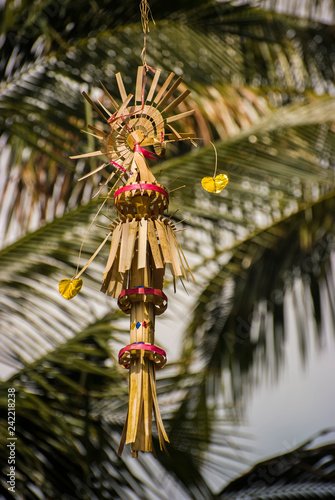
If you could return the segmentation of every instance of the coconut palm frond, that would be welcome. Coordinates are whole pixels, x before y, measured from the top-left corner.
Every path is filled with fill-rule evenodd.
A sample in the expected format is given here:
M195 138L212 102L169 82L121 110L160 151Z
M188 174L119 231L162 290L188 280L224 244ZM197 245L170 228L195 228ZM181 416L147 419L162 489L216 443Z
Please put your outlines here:
M194 413L190 415L179 410L187 400L192 407L192 387L197 386L197 377L188 376L181 387L179 373L159 379L159 386L164 386L165 403L162 407L165 422L173 438L167 455L158 452L158 461L154 462L151 457L139 457L138 480L134 482L130 453L125 453L123 460L116 455L126 412L128 391L124 370L117 365L114 351L111 347L111 339L117 339L121 332L115 327L117 315L109 314L90 324L80 332L35 361L26 365L0 385L4 397L0 400L2 456L2 463L6 465L7 423L7 392L11 394L15 391L16 481L18 498L59 498L65 490L72 497L79 491L93 498L103 492L121 499L131 498L131 491L136 492L137 498L148 498L149 492L164 500L168 498L167 492L160 489L162 474L171 473L170 487L183 490L187 498L206 499L212 496L203 468L208 465L206 451L208 443L222 447L221 457L225 464L224 476L231 477L241 464L237 457L238 449L227 421L216 421L212 415L210 420ZM213 428L213 434L198 432L203 424L206 429ZM0 490L5 494L7 490L6 481L2 480ZM157 453L159 449L158 436L153 439ZM180 465L186 461L187 467ZM212 457L213 464L217 457Z
M97 9L94 13L94 22L87 35L88 15L77 17L74 23L68 23L74 10L69 1L50 10L44 3L34 2L35 7L27 11L24 5L12 7L3 6L7 22L3 27L4 38L1 57L2 81L0 88L0 131L2 150L1 162L4 185L2 212L8 213L8 220L17 220L21 226L33 231L42 222L61 215L69 201L73 206L87 200L92 188L89 181L74 189L76 178L87 172L82 161L76 165L68 159L69 154L86 151L90 144L79 135L89 117L84 112L80 91L90 92L102 80L113 95L117 95L115 72L127 73L127 86L134 86L142 44L140 24L135 22L135 6L129 6L129 17ZM209 141L211 136L224 138L237 134L270 113L271 105L280 106L299 96L299 102L309 99L307 91L321 93L331 92L331 76L324 68L332 68L329 51L331 34L320 25L301 29L288 19L272 19L269 14L244 5L238 8L229 3L210 2L195 9L192 17L188 5L171 17L172 6L163 10L155 28L161 35L150 38L149 64L182 74L186 84L192 89L192 106L198 109L196 128L200 136ZM267 98L259 97L259 89L268 87ZM304 41L313 37L319 40L313 47ZM234 88L230 91L224 86L235 80ZM13 232L15 225L11 223L9 231ZM31 206L29 213L22 206ZM27 21L22 25L22 15ZM122 4L120 12L127 8ZM37 21L41 15L42 25ZM185 22L185 12L189 14ZM93 158L89 164L93 168Z
M318 439L325 438L330 440L334 429L325 429L297 448L275 457L266 460L257 464L249 471L233 481L228 485L217 495L217 499L234 500L244 499L261 496L264 500L277 499L306 499L331 498L335 495L334 474L335 446L333 442L317 446Z
M230 258L209 281L207 288L200 295L189 327L185 346L196 360L201 359L204 364L208 385L215 392L220 391L222 371L230 371L231 391L237 399L259 379L259 368L265 369L269 378L277 377L284 360L283 344L288 335L288 330L296 336L302 360L307 360L309 339L317 340L322 346L326 323L335 332L335 317L333 308L334 286L334 240L335 228L333 219L328 214L333 212L335 200L332 196L269 228L235 247Z
M96 204L82 206L21 239L0 252L1 268L0 284L2 289L1 318L1 339L2 347L0 359L4 363L18 367L41 356L85 327L98 314L94 305L91 286L85 287L78 302L65 301L58 292L58 282L61 278L74 276L78 259L78 251L84 236L88 217L96 212ZM83 250L81 262L87 260L101 242L99 236L105 237L106 231L100 229L96 233L92 230L88 243ZM87 281L93 283L98 291L99 286L94 270L94 264L87 276ZM102 300L100 313L109 309L106 302ZM81 313L85 309L85 316Z
M96 404L107 391L110 398L126 401L127 385L119 370L110 361L111 354L108 344L113 334L111 323L114 315L110 315L90 325L74 338L59 346L50 353L40 357L38 361L29 364L1 385L2 396L1 403L1 419L2 463L5 470L7 447L7 427L4 423L7 415L7 390L15 390L16 484L16 493L19 498L61 498L66 490L70 498L76 498L80 495L88 495L93 498L102 491L107 491L115 498L126 499L131 497L134 486L131 469L128 464L117 456L118 441L122 430L121 416L116 416L107 426L95 410ZM147 498L145 482L139 478L136 487L138 498ZM7 496L6 474L3 473L0 487L0 491Z
M178 218L191 217L185 224L190 225L197 229L184 238L183 245L209 261L217 256L217 252L228 251L239 241L246 239L256 231L287 217L332 192L334 183L332 157L335 145L331 113L335 101L329 97L304 106L294 106L285 108L251 128L223 142L217 144L219 162L217 171L228 175L229 183L221 195L215 196L206 193L201 189L200 181L204 175L212 175L213 170L214 154L210 148L200 150L164 163L160 179L168 186L178 173L178 184L186 186L172 203L171 211L178 207L178 202L182 198L182 212L178 212ZM325 109L331 110L329 115Z
M273 11L277 13L293 16L299 18L311 20L317 22L322 22L328 24L333 24L334 20L334 4L333 0L308 0L304 2L292 2L289 0L261 0L260 4L264 9Z

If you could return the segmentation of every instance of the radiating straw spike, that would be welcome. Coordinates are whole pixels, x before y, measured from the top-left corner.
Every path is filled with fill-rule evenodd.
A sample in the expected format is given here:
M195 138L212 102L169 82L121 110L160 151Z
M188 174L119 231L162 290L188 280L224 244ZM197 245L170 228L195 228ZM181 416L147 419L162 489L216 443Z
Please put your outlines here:
M111 173L107 179L101 186L97 192L92 197L92 199L96 198L101 192L103 189L103 188L107 186L107 185L117 172L118 171L115 171ZM115 184L114 185L115 187Z
M122 77L120 72L116 74L116 77L117 83L121 98L123 102L127 99L127 95L123 82Z
M137 103L141 103L142 101L142 91L144 78L144 74L143 70L144 68L143 66L139 66L137 71L137 75L135 93L135 102Z
M171 230L171 233L175 241L175 246L177 250L179 258L180 263L182 268L182 272L186 281L188 281L187 275L184 267L180 251L178 243L176 238L173 232Z
M96 105L90 98L86 93L87 92L82 92L82 94L84 97L95 110L103 119L105 122L106 120L106 118Z
M182 255L184 259L184 261L186 265L194 283L196 283L196 281L188 263L183 251L175 235L172 233L173 236L175 240L177 247L178 250L178 246Z
M95 127L91 125L88 125L88 127L91 131L92 130L102 137L104 137L108 135L108 134Z
M91 133L87 131L81 129L80 132L81 132L94 137L98 139L99 140L101 140L101 136L100 136L96 134Z
M114 219L109 216L108 214L104 213L101 214L104 216L113 222L114 222Z
M171 111L179 104L189 95L191 91L190 90L186 90L177 98L161 112L164 113L168 113Z
M174 189L169 191L169 193L171 193L175 191L186 187L186 185L182 185L184 186L180 186L176 188L174 188Z
M161 88L157 94L154 100L154 104L158 104L165 92L168 86L175 75L175 73L171 72L170 74Z
M186 117L195 114L195 110L194 109L169 117L166 119L166 123L172 123L172 122ZM166 110L163 111L166 112Z
M162 173L163 170L161 168L156 175L156 179L158 179Z
M163 106L174 92L178 87L182 81L182 79L183 78L179 77L178 78L165 95L157 105L159 106Z
M178 139L181 140L182 138L182 137L169 123L168 125L169 127Z
M98 98L97 100L102 108L103 108L106 113L109 117L112 116L112 112L111 114L110 112L102 103Z
M178 134L181 138L181 140L190 140L192 143L192 139L196 139L195 134L191 133L178 133ZM176 135L174 134L165 134L165 142L175 142L176 140ZM170 124L169 127L171 128Z
M179 278L181 282L185 292L186 292L187 295L189 295L189 294L185 285L182 278L180 276Z
M132 94L128 94L130 95L126 96L122 104L117 113L116 117L121 118L123 118L122 117L124 111L127 107L129 103L133 96Z
M100 82L100 83L102 87L104 92L111 102L116 111L119 107L118 105L114 99L108 91L101 81Z
M106 164L104 164L100 166L96 169L92 171L80 178L77 180L80 181L86 179L86 178L91 176L92 175L93 175L101 170L107 166L109 165L105 163Z
M160 412L158 402L155 384L155 375L153 366L150 363L149 368L149 376L151 388L153 399L154 408L156 416L157 428L161 430L160 431L165 441L169 442L163 423Z
M169 216L167 220L169 220L181 209L179 208Z
M97 150L99 151L96 151L79 155L73 156L68 157L71 159L78 159L91 157L104 155L105 153L101 152L103 151Z
M188 217L186 218L185 218L175 223L175 225L177 225L189 219L189 217Z
M158 82L161 73L161 69L156 69L156 72L151 85L147 99L147 102L151 102L155 92Z
M175 176L177 177L171 181L167 184L168 186L172 184L178 180L179 178L179 176Z

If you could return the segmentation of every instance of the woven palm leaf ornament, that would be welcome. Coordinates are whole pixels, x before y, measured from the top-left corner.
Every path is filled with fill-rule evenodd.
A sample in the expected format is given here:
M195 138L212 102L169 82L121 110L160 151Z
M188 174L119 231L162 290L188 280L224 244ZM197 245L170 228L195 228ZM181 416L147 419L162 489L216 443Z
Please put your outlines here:
M168 439L159 410L156 388L156 370L162 369L166 363L166 352L155 344L155 318L167 309L168 300L162 289L166 265L170 268L173 278L194 278L175 233L177 228L172 219L167 213L169 202L169 194L167 188L158 183L147 162L164 155L166 144L172 141L193 140L193 134L177 132L171 123L194 114L194 110L170 115L191 92L187 89L175 96L182 79L171 72L165 80L161 70L147 67L145 57L149 7L146 1L141 0L141 8L144 36L143 63L138 68L134 94L127 94L121 74L116 74L116 80L121 99L120 105L102 84L102 88L110 104L110 110L99 101L99 108L86 93L82 93L108 127L106 132L89 124L90 133L100 141L100 150L71 157L77 159L98 156L109 160L79 180L87 178L104 169L108 172L106 181L99 187L95 197L105 188L109 192L98 210L98 214L113 194L117 218L109 220L109 231L105 238L86 264L73 278L60 280L59 291L67 299L71 299L80 291L82 284L81 275L106 243L110 240L110 249L103 275L101 291L116 299L120 309L130 316L130 343L119 351L119 365L129 370L129 407L119 449L121 455L125 444L130 444L133 457L137 457L139 452L154 452L152 441L152 414L155 418L160 445L163 449ZM227 178L218 178L215 167L214 177L207 177L202 180L203 187L210 192L219 192Z

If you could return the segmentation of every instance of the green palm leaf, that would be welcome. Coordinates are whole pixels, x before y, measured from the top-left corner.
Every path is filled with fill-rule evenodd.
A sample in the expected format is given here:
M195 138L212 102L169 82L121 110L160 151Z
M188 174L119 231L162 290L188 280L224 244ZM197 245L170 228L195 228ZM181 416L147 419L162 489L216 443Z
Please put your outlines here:
M3 81L0 88L1 132L4 143L9 140L7 179L12 166L17 165L20 171L17 180L11 182L15 197L8 190L4 199L8 220L15 220L31 229L36 228L36 211L38 206L42 220L64 213L64 204L77 205L89 192L83 187L74 189L75 176L73 163L68 160L68 156L86 148L86 141L79 142L79 129L85 125L80 90L88 90L102 79L113 94L117 93L113 72L118 70L127 75L127 86L133 86L142 44L139 26L133 24L135 13L134 6L127 6L127 20L104 10L94 12L94 20L89 37L83 36L88 20L87 15L69 24L73 9L69 1L52 9L42 2L36 1L36 8L27 13L24 5L14 8L4 7L6 20L2 30L8 34L2 50ZM325 30L320 34L322 27L303 29L294 20L271 18L268 13L245 6L234 8L228 3L220 4L210 2L189 13L185 24L185 15L181 11L170 18L172 7L162 11L163 21L158 20L156 29L161 34L150 39L150 64L183 73L186 82L193 92L194 103L203 114L206 121L199 119L199 131L204 138L210 138L210 128L213 124L222 137L235 133L256 121L265 113L270 113L269 104L282 105L307 88L320 92L320 86L326 91L330 76L324 73L324 67L332 67L331 61L326 60L323 48L330 46L330 35ZM277 95L268 94L268 103L259 99L256 93L244 87L258 79L263 86L277 87ZM227 98L222 99L225 93L221 86L233 79L233 75L240 75L234 97L226 90ZM34 199L30 213L24 217L22 208L29 197ZM314 36L322 37L313 49L304 41ZM34 198L40 198L41 184L39 179L45 177L44 184L44 202L36 202ZM257 53L257 58L253 61L254 75L249 72L250 61ZM77 170L79 176L84 164L78 163ZM291 34L287 35L287 28L292 23ZM23 17L27 19L23 26L19 21ZM277 73L284 78L272 79ZM310 61L314 63L313 70L308 66ZM322 58L319 67L314 64ZM104 28L109 21L109 30ZM279 45L277 40L286 41ZM7 226L13 231L13 224Z
M308 354L307 339L316 334L321 345L326 320L331 330L335 331L333 304L334 288L334 277L330 262L333 257L335 227L332 219L328 214L333 212L335 200L333 195L276 225L270 227L233 248L231 259L220 267L200 296L188 329L188 336L184 342L188 352L201 354L207 376L212 381L209 385L215 392L221 390L220 383L213 382L212 378L220 378L222 370L230 370L232 378L232 392L238 400L243 392L255 382L252 369L259 362L272 375L277 376L284 359L282 347L290 329L297 332L301 355L304 360ZM295 306L289 311L294 314L295 325L289 325L286 319L289 299ZM330 316L328 310L330 304Z

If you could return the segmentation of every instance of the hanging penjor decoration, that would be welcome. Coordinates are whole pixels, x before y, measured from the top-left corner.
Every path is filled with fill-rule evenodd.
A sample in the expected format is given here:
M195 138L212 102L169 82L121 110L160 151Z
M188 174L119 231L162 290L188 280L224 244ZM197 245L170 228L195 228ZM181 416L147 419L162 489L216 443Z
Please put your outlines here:
M193 134L178 133L171 123L194 114L194 110L169 115L189 94L190 90L185 90L176 97L174 95L183 80L172 73L160 84L162 70L147 67L145 59L149 7L146 1L141 1L141 9L144 34L143 64L138 67L135 91L135 96L126 92L121 74L115 75L122 102L120 106L102 84L103 90L112 107L112 113L99 101L100 108L83 92L86 99L97 113L106 121L110 128L108 134L89 124L88 127L101 144L100 150L72 157L76 159L97 156L106 156L109 160L85 176L81 180L111 166L111 172L97 194L106 186L109 192L98 212L114 192L114 207L118 215L114 220L110 219L109 231L105 239L83 268L74 278L61 280L59 287L60 293L67 299L71 299L80 291L82 284L81 275L107 241L111 238L110 250L103 276L101 291L116 299L120 309L130 316L130 343L120 350L118 358L121 366L129 370L129 407L119 449L121 455L125 443L131 445L132 456L137 457L139 451L153 452L152 435L152 414L154 413L157 426L160 447L165 449L165 443L168 439L160 413L157 397L155 372L166 365L166 352L155 344L155 318L166 311L168 300L162 289L166 264L170 268L174 283L176 277L188 279L188 274L194 278L175 234L177 229L170 216L166 215L169 203L169 194L166 188L158 183L149 166L147 161L163 156L168 142L188 139L193 141ZM202 182L204 188L212 192L220 192L229 179L224 175L204 178ZM146 85L148 73L153 75L148 90ZM147 146L153 147L154 152L148 151ZM114 185L109 187L113 179Z

